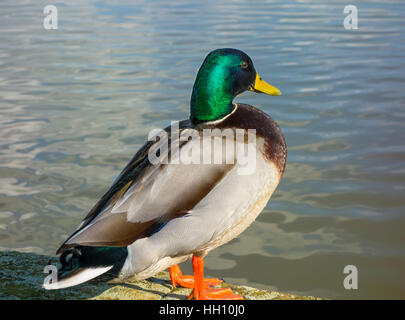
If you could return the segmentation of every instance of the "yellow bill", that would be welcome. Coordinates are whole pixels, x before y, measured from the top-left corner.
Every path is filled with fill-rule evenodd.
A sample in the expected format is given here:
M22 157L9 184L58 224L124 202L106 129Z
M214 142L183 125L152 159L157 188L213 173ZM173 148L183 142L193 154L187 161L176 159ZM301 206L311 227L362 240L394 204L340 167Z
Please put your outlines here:
M253 86L249 88L250 91L263 93L274 96L278 96L281 95L281 91L275 87L269 84L260 78L260 77L256 72L256 77L255 82Z

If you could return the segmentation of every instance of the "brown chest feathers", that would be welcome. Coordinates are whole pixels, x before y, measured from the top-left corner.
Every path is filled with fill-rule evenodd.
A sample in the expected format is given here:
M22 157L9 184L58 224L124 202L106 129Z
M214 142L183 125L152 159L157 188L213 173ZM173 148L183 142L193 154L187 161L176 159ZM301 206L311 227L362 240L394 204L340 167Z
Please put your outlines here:
M256 135L264 139L265 141L265 155L266 159L274 163L277 167L281 175L284 173L287 155L287 149L284 137L278 124L268 115L264 112L252 106L244 104L237 104L237 109L222 121L214 123L212 126L219 129L233 128L246 129L244 130L252 129L256 129Z

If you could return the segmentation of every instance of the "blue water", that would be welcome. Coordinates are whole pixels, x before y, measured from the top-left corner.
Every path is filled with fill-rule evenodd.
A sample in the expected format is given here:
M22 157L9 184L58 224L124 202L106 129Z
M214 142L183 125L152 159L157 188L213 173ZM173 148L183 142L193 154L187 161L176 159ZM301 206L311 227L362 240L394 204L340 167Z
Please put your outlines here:
M251 56L260 75L283 92L281 98L245 93L235 100L255 105L271 115L282 127L288 146L288 162L284 178L266 209L254 224L238 238L212 252L206 259L207 273L235 283L302 294L334 298L405 298L405 214L405 89L405 4L400 1L241 1L203 1L190 3L185 1L78 1L54 2L59 14L58 30L45 30L42 25L44 1L20 1L2 0L0 4L0 248L52 254L82 219L145 140L150 130L168 125L170 121L187 118L191 91L196 72L207 53L215 48L230 47L241 49ZM358 290L345 290L343 269L347 264L358 267L359 281ZM358 6L358 30L345 30L343 8L349 4Z

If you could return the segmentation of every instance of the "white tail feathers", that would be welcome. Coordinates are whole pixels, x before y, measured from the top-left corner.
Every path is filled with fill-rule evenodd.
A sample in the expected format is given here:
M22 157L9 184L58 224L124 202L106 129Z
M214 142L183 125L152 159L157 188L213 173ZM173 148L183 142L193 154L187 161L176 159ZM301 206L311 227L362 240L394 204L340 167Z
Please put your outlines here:
M79 269L66 277L59 280L53 283L43 284L42 287L47 290L63 289L64 288L72 287L92 279L110 270L114 266L106 266L108 267L103 267L89 268Z

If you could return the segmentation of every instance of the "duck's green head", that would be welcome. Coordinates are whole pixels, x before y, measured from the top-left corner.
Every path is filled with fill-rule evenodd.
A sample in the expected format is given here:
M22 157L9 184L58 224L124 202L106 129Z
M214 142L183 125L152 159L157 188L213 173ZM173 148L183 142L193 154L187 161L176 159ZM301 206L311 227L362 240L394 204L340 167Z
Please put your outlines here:
M231 113L234 107L232 100L239 94L247 90L265 93L271 95L280 95L281 93L278 89L265 82L259 77L249 56L240 50L226 48L212 51L206 58L199 70L194 85L191 100L191 110L190 119L196 123L218 120Z

